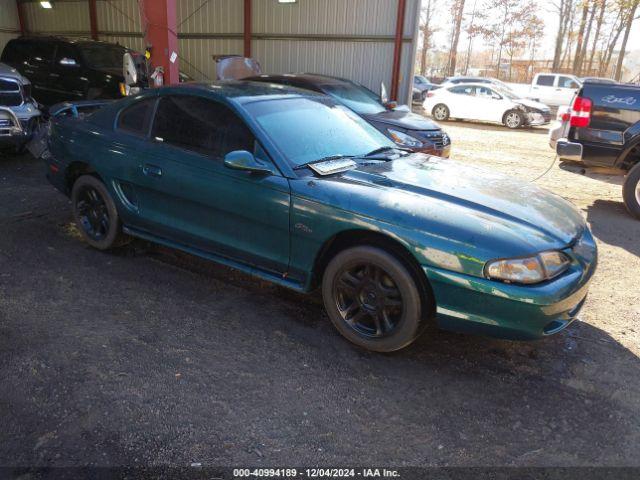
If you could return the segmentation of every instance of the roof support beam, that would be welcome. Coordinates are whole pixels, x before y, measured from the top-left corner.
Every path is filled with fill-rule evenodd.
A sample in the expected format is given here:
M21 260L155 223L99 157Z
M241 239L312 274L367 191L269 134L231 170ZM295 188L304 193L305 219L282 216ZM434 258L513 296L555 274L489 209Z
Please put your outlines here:
M244 0L244 35L243 33L244 44L243 55L248 58L251 57L252 28L252 0Z
M178 45L176 0L147 0L139 2L140 14L144 28L146 45L151 47L151 63L154 68L162 66L164 70L164 85L179 84ZM174 62L170 62L173 55Z
M392 80L390 96L390 100L398 101L398 99L402 53L404 29L406 6L406 0L398 0L397 21L396 25L395 38Z
M89 0L89 12L90 22L91 38L94 40L98 40L98 28L97 19L96 0Z
M24 17L24 15L22 7L22 3L20 0L16 0L16 4L18 17L20 31L23 36L27 34L28 33L25 22Z

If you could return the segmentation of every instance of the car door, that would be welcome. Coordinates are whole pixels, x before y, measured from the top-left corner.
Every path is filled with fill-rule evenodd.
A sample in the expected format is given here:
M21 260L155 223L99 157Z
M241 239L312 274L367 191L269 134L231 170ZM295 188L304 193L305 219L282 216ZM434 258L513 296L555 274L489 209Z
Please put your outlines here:
M551 74L539 74L535 79L534 84L532 87L532 96L543 103L554 103L556 96L555 88L556 76Z
M279 174L260 174L230 169L224 165L224 156L231 151L246 150L252 152L261 162L272 164L271 160L244 122L226 105L200 96L181 94L160 97L153 123L150 143L145 150L137 184L141 215L148 229L162 237L203 250L257 266L265 270L282 273L287 270L289 258L289 224L290 192L288 180Z
M476 86L476 95L474 103L478 120L494 122L501 122L503 113L505 112L505 104L503 96L488 86Z
M51 82L51 87L58 101L74 101L84 99L89 81L83 73L80 54L77 47L69 43L59 42L57 45L56 51L49 75Z
M55 50L55 46L53 42L40 40L30 40L28 46L29 55L25 61L23 70L26 77L31 81L33 88L33 95L36 100L44 104L50 105L56 102L55 95L50 82L49 74Z
M449 109L451 117L465 119L476 119L477 115L476 109L474 104L475 90L475 86L465 85L459 85L448 89L447 99L446 103Z

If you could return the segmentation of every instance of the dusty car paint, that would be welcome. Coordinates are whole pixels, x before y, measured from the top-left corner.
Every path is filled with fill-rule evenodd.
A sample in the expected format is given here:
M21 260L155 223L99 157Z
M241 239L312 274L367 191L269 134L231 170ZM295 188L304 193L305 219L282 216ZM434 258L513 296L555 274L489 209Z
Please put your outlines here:
M251 102L283 99L295 96L314 98L313 94L300 90L246 82L223 82L214 84L168 87L108 105L85 120L61 119L53 121L50 139L49 178L62 192L69 193L63 174L74 161L89 161L117 201L126 232L209 258L300 291L310 291L317 285L319 256L336 237L354 232L375 232L398 242L414 257L428 279L437 304L440 327L513 338L537 338L560 330L576 318L597 262L596 246L580 213L567 201L526 183L419 153L383 163L360 165L356 169L328 176L316 176L309 170L295 171L244 107ZM137 99L174 93L187 94L213 99L230 106L249 126L275 164L274 174L254 177L219 165L204 171L192 154L167 156L162 146L141 137L127 147L113 126L119 111ZM486 279L483 270L488 260L529 255L549 250L562 250L572 259L569 270L553 280L531 286L514 285ZM141 174L142 155L155 155L174 176L163 176L161 186L152 178ZM135 195L126 192L133 187Z

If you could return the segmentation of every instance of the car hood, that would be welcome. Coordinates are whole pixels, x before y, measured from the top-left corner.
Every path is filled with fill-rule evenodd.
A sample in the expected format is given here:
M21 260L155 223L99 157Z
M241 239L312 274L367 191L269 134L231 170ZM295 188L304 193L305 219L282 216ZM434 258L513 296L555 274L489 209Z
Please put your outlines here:
M523 99L516 99L518 100L514 100L514 102L525 106L531 108L539 110L550 110L549 106L540 102L534 101L535 100Z
M439 130L440 128L436 123L420 115L410 112L395 110L391 110L376 114L362 115L368 120L385 124L391 126L395 126L407 130Z
M457 232L458 240L469 242L502 243L511 248L501 249L506 253L525 253L567 246L582 233L586 225L581 213L571 204L560 197L539 188L526 181L488 172L449 160L421 154L413 154L398 160L362 166L339 175L321 177L321 182L349 183L351 192L349 208L396 224L404 223L404 227L420 229L435 234Z

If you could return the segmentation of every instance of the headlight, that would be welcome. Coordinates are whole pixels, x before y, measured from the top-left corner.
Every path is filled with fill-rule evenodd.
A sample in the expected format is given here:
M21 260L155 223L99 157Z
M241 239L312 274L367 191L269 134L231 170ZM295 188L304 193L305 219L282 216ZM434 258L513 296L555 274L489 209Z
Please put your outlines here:
M571 262L568 256L559 251L547 251L534 256L525 258L499 260L488 262L485 267L485 275L489 278L509 282L525 284L533 284L542 282L553 278L564 272L569 266Z
M394 142L400 145L408 147L418 147L422 146L422 142L418 139L407 134L393 129L387 129L388 134Z

